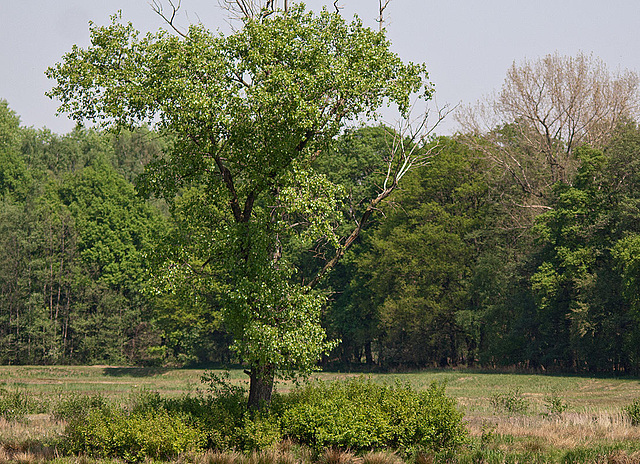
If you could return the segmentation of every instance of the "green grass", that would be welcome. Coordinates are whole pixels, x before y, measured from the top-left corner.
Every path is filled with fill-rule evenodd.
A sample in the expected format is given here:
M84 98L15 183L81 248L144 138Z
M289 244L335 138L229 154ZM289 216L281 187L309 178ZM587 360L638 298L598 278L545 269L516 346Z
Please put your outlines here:
M426 389L433 381L446 382L448 394L456 398L468 413L487 414L493 411L490 400L492 395L519 389L532 403L532 412L541 412L546 397L554 393L566 400L569 412L617 411L640 397L640 378L593 378L589 377L475 372L471 370L436 370L407 373L369 375L375 382L391 384L397 381L407 382L417 389ZM41 396L54 398L69 393L99 393L110 398L124 397L137 390L152 390L164 395L175 396L204 389L200 379L205 370L199 369L177 369L89 366L0 366L0 387L7 389L20 388ZM350 378L361 374L322 372L315 376L324 380L333 380ZM230 370L230 380L237 384L245 384L248 378L241 369ZM277 387L281 392L291 389L290 383L281 383Z

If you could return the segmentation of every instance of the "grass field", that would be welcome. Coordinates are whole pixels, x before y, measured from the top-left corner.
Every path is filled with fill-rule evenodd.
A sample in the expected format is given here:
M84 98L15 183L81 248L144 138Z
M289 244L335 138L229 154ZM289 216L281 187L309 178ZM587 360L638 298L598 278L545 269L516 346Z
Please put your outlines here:
M448 395L456 398L464 411L469 430L478 447L484 450L481 458L468 457L458 462L609 462L628 463L640 462L640 427L633 426L623 412L624 407L640 397L640 380L635 378L594 378L574 376L537 375L502 373L486 373L469 370L446 370L396 374L371 374L372 381L383 383L404 382L418 389L426 388L433 381L446 382ZM205 371L196 369L125 368L104 366L70 367L0 366L0 385L4 390L25 392L43 404L54 403L67 395L99 393L113 401L124 401L134 393L146 390L156 391L165 396L177 396L204 390L199 378ZM43 446L63 432L64 425L53 421L47 412L29 416L29 421L17 422L0 421L0 462L33 462L55 459L55 453ZM360 375L324 372L315 376L323 380L338 380ZM238 384L246 382L247 376L240 370L232 370L230 380ZM292 385L284 382L277 387L279 391L287 391ZM76 462L67 458L63 462Z

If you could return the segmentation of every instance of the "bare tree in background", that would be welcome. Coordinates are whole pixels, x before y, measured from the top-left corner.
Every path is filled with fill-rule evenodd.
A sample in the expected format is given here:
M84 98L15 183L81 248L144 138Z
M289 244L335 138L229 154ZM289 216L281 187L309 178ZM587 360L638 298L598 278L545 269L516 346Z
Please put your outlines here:
M544 198L549 186L558 181L571 182L576 163L572 155L573 149L585 143L598 148L606 146L618 124L625 118L634 118L638 110L638 92L640 81L637 73L629 71L611 72L601 60L590 55L580 54L574 57L562 56L556 53L537 60L511 65L501 91L474 106L465 108L456 115L469 143L486 155L514 179L524 191L534 198ZM534 201L524 206L545 208Z

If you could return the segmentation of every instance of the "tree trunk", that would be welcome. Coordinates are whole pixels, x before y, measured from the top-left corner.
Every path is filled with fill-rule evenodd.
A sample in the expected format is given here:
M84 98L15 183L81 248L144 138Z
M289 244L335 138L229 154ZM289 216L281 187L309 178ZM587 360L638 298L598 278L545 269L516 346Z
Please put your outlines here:
M364 343L366 344L364 345L366 364L370 367L374 365L372 350L372 345L370 340Z
M274 366L270 364L266 365L254 365L248 373L250 376L250 389L249 393L248 406L250 410L261 410L270 405L274 386L275 370Z

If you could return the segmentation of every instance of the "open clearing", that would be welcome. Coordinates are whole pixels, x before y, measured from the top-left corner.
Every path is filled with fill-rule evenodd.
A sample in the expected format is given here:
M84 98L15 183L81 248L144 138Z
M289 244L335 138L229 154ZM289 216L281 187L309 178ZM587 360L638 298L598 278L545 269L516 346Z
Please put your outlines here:
M448 395L456 398L463 409L471 434L476 440L503 452L531 453L548 456L560 451L583 449L597 450L603 447L624 450L626 462L640 462L640 427L632 426L623 412L624 407L640 397L640 379L501 373L489 373L470 370L437 370L408 373L367 374L373 381L383 383L408 383L419 390L434 382L446 382ZM145 390L156 391L163 395L195 394L207 390L200 380L205 369L189 369L138 368L102 366L0 366L0 386L9 392L16 389L27 392L40 400L53 402L67 395L80 393L99 394L114 400L125 400L132 394ZM62 433L61 427L52 423L46 425L47 417L41 414L33 417L27 424L14 424L0 420L0 439L3 449L10 445L15 447L21 436L28 436L32 440L43 434ZM518 400L527 406L525 411L496 410L495 399L498 395ZM313 377L328 381L345 379L363 374L324 372ZM230 381L239 384L247 381L247 377L241 369L230 370ZM554 413L551 407L551 398L555 398L563 407L564 411ZM291 389L291 383L282 383L277 387L280 392Z
M530 413L544 412L545 396L555 393L567 403L569 413L619 412L621 408L640 396L640 378L618 378L500 373L489 373L470 370L435 370L409 373L365 374L327 372L318 373L312 377L328 381L344 379L364 375L380 383L406 382L418 389L426 388L432 382L446 382L448 394L458 399L460 404L470 416L492 414L493 410L490 400L492 395L518 389L531 404ZM123 396L139 390L152 390L164 395L177 395L204 391L200 379L205 369L180 369L89 366L0 366L0 385L7 389L20 388L37 395L52 397L74 392L99 393L109 397ZM231 381L238 384L245 383L248 379L241 369L229 370ZM284 382L277 386L278 391L286 391L291 388L290 383Z

